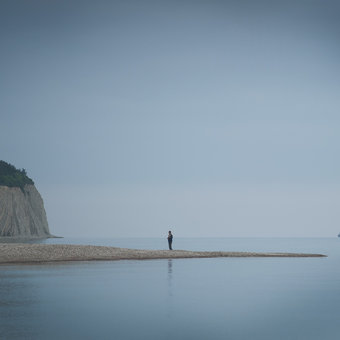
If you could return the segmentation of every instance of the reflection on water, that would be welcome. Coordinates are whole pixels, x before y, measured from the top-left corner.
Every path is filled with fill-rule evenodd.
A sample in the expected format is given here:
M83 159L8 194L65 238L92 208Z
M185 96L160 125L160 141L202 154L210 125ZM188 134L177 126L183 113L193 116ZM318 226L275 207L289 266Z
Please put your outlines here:
M340 310L340 272L337 267L340 260L340 244L332 241L307 241L299 240L301 249L316 250L330 254L328 258L296 259L289 258L209 259L182 259L142 261L91 262L48 265L0 266L0 339L137 339L202 339L302 340L337 339ZM284 245L280 239L278 247Z
M168 259L168 284L169 292L169 296L172 296L172 268L173 262L172 264L172 259Z
M173 290L172 285L173 265L173 261L172 259L168 259L167 261L168 267L168 294L166 303L167 305L167 318L169 319L169 323L172 319L173 311ZM167 333L170 333L170 331L168 328Z
M0 339L20 339L31 338L33 339L37 337L38 324L36 319L37 313L37 308L40 302L39 295L39 288L35 283L31 281L26 273L20 270L20 267L10 270L3 269L7 267L0 267L0 318L1 322Z
M172 271L172 259L168 259L168 269L169 279L171 279Z
M172 259L168 259L168 278L169 286L171 286L172 272L172 266L173 264Z

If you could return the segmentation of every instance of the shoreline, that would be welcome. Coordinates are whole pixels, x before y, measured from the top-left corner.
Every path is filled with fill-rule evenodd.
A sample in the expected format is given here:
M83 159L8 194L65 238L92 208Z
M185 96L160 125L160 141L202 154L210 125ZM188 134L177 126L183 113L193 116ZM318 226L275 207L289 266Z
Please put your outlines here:
M251 257L273 257L288 258L327 257L327 255L319 254L297 253L276 253L244 252L212 251L160 250L145 250L122 248L103 246L81 245L59 244L35 244L13 243L0 243L0 264L30 264L58 262L89 261L106 261L129 260L175 259L194 258Z

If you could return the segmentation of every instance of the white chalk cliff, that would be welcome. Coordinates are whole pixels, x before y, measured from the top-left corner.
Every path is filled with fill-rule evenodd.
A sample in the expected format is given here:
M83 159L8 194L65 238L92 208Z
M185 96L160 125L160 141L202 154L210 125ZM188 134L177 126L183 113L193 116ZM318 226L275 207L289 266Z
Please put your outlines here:
M51 237L49 230L46 213L44 207L43 201L41 196L34 185L26 184L22 189L18 187L14 187L0 186L0 237L31 238L46 238Z

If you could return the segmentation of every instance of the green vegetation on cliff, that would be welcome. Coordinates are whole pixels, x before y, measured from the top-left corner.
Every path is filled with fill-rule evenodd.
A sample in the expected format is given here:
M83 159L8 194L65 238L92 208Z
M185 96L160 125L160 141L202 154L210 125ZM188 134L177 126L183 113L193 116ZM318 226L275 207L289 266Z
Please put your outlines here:
M32 179L27 176L25 168L20 170L18 169L14 166L4 161L0 160L0 186L17 187L21 188L22 192L23 190L25 185L28 184L34 185L34 183Z

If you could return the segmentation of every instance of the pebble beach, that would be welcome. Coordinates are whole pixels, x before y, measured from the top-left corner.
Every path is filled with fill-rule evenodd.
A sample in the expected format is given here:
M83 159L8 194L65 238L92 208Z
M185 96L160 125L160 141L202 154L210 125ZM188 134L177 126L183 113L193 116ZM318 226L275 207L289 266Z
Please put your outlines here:
M162 259L187 258L205 258L228 257L326 257L326 255L320 254L296 253L270 253L248 252L203 251L167 250L142 250L102 246L58 244L34 244L12 243L0 244L0 264L31 263L61 262L76 261L95 261L104 260L108 261L115 260L139 260Z

